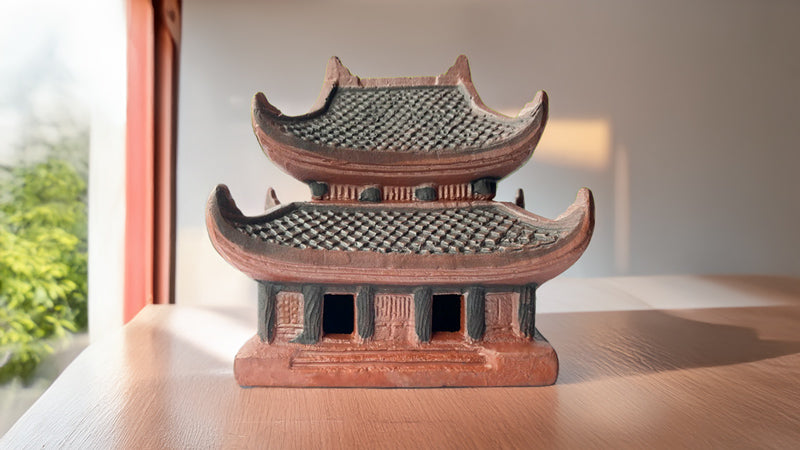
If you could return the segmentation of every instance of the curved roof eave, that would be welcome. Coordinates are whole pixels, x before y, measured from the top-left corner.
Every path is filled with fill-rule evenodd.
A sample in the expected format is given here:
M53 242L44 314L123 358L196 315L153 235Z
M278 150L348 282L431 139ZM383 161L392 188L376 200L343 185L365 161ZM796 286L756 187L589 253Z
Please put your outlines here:
M588 245L594 226L594 205L591 193L586 187L578 193L575 203L555 221L542 218L509 204L501 204L523 220L560 230L558 242L554 245L519 251L489 254L453 255L386 254L360 251L330 251L292 248L258 241L237 230L233 223L276 217L297 206L293 204L279 206L256 218L247 218L237 209L226 187L219 185L209 199L206 218L209 235L216 250L232 265L252 278L267 281L330 284L427 285L477 284L484 285L505 285L540 284L563 272L577 260Z
M548 98L544 91L538 92L533 101L527 104L516 118L508 118L488 108L481 100L472 84L467 58L461 56L445 74L433 77L372 78L362 79L351 74L336 57L329 63L320 99L310 113L295 117L285 116L259 92L252 101L252 122L254 131L265 154L286 172L302 181L312 181L413 185L434 180L444 183L463 182L485 177L503 178L518 168L532 155L546 124L548 113ZM359 148L335 145L305 139L284 130L286 124L315 120L325 114L338 88L354 89L393 88L418 88L422 86L434 87L457 86L468 94L472 114L502 124L521 123L519 130L502 139L489 140L487 146L451 148L431 137L430 145L437 144L434 150L420 151L410 147L399 150L388 147L382 150L372 149L364 144ZM420 173L420 168L427 168L425 175ZM415 140L409 138L410 146ZM338 133L342 127L336 127Z

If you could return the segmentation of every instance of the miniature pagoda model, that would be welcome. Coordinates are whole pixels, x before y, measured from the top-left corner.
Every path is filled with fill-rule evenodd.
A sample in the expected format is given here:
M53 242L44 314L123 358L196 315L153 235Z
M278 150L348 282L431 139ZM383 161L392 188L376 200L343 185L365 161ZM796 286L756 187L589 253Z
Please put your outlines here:
M528 161L543 131L548 111L547 95L542 91L513 119L494 112L482 103L472 84L467 60L462 55L446 73L433 77L363 79L353 75L335 58L330 59L321 96L310 114L286 117L259 92L252 103L252 124L265 154L286 172L310 186L313 201L281 205L270 191L267 212L255 217L243 216L223 184L210 196L206 222L213 245L228 262L258 282L258 332L237 354L234 365L236 379L241 386L362 386L383 387L553 385L559 372L556 353L535 327L535 289L571 266L587 247L594 227L594 205L589 189L581 189L574 204L554 221L526 212L520 195L516 204L492 201L498 181Z

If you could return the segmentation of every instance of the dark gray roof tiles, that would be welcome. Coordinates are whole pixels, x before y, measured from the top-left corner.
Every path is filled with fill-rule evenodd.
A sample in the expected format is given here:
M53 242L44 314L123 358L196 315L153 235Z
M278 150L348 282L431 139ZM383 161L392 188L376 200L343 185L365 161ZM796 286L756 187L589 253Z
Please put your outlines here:
M366 251L384 253L444 254L484 254L554 244L558 236L552 231L539 229L499 208L491 205L472 207L438 209L384 208L367 208L307 205L290 208L280 216L269 215L261 221L238 225L238 229L246 233L253 238L280 245L303 249L350 251Z
M532 118L502 118L476 108L466 90L460 86L420 86L416 87L342 88L335 89L327 108L320 115L301 118L285 118L279 122L283 132L304 140L324 146L368 150L416 151L427 152L448 149L452 150L482 148L508 140L522 131Z

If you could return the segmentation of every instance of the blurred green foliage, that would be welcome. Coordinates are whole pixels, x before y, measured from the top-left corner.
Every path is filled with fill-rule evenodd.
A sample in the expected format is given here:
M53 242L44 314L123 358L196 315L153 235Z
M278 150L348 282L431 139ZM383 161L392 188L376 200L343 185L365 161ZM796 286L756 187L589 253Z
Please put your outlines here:
M29 378L41 359L54 351L50 344L67 333L87 329L87 186L84 177L70 163L52 157L43 161L24 164L15 168L7 168L5 176L0 178L0 384L16 377Z

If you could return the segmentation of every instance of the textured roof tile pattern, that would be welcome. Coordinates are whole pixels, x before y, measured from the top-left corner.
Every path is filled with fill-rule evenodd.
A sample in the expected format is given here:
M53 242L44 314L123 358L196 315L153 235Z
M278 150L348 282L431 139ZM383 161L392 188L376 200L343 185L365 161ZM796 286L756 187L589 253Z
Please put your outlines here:
M271 243L302 249L353 251L368 251L382 253L446 254L481 254L501 252L553 244L558 238L552 231L541 230L493 206L424 210L402 209L358 209L304 205L291 210L282 216L259 223L240 224L238 228L252 237Z
M470 149L487 147L513 137L523 129L530 119L505 119L474 109L470 97L462 86L426 86L422 87L345 88L337 89L326 112L315 118L284 122L282 128L284 132L323 146L342 147L363 150L421 151L426 152L448 149Z

